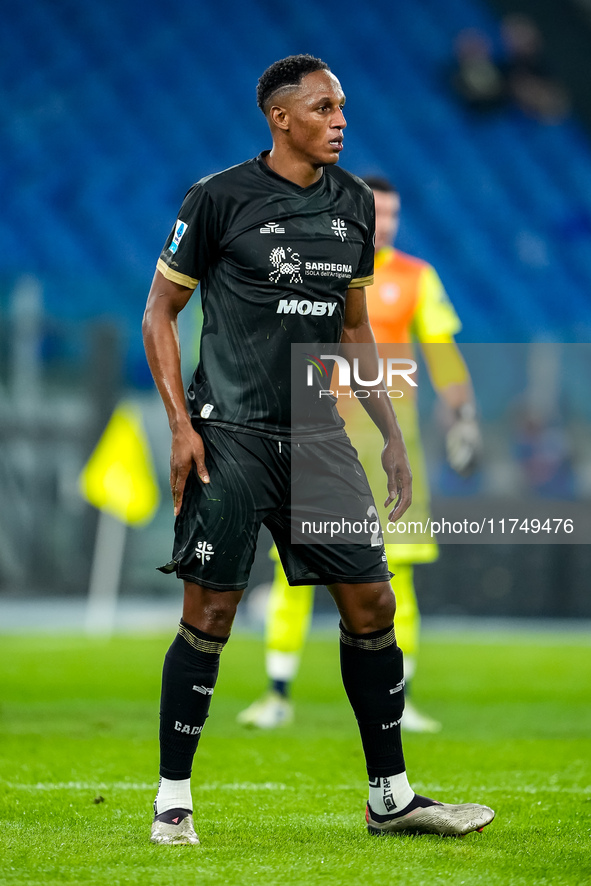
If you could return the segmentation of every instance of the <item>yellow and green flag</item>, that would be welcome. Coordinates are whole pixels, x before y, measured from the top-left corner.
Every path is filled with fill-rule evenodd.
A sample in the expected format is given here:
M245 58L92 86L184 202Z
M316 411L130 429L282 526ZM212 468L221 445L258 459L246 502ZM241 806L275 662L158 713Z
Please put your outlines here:
M82 496L95 507L110 514L122 522L131 525L145 524L151 520L158 508L160 496L149 445L139 408L131 402L123 401L118 405L79 479L79 485Z

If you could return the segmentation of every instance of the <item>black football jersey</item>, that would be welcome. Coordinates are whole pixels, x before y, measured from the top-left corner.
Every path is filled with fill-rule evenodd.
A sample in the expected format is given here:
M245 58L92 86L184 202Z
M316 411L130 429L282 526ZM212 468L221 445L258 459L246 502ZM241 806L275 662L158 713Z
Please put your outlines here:
M203 323L199 362L187 393L189 411L195 420L287 440L293 433L292 409L291 344L314 344L341 341L347 290L370 285L373 281L375 217L372 191L361 180L336 166L325 167L319 181L305 189L274 173L261 156L203 179L190 188L156 266L166 278L192 289L201 283ZM331 402L325 397L322 410L308 417L305 435L324 436L343 426Z

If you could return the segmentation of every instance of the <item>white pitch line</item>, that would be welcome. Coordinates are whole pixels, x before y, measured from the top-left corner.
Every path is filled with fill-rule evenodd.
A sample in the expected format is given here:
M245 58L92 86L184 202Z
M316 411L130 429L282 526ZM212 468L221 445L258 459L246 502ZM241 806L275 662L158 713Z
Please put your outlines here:
M31 784L4 782L5 787L16 790L31 791L60 791L65 790L98 791L118 790L125 791L155 791L158 783L106 782L89 783L85 782L40 782ZM530 794L528 795L555 793L582 794L591 793L591 785L566 787L558 785L548 785L540 786L511 784L507 786L481 786L469 789L471 793L503 793L508 796L515 794ZM295 786L272 782L259 783L245 782L235 783L212 783L194 786L194 791L216 791L223 790L257 792L274 791L294 791L299 790ZM427 786L417 785L421 790L425 790L432 794L461 794L466 792L465 785L434 785ZM356 785L339 784L325 787L331 791L343 791L360 790Z
M5 782L7 788L18 790L35 791L86 790L90 791L125 790L132 791L157 790L157 781L149 783L115 782L110 783L100 782L92 783L71 781L73 782L39 782L32 784ZM284 784L271 782L261 783L244 782L231 784L213 783L196 786L197 790L204 791L230 790L237 791L276 791L295 790L294 786L288 786Z
M584 787L579 786L565 787L558 785L545 785L541 786L525 785L517 785L513 784L505 786L499 785L490 785L474 787L470 787L470 793L502 793L508 796L515 794L527 794L529 795L555 793L582 794L591 793L591 784ZM457 795L466 793L466 785L446 786L437 785L435 786L429 785L428 788L421 785L416 785L417 789L428 791L432 794L453 794Z

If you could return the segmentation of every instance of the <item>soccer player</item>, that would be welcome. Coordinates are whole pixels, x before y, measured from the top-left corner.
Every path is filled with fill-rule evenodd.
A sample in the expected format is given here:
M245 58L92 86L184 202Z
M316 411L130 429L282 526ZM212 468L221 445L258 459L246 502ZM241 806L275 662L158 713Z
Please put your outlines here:
M343 682L359 726L369 779L368 826L371 833L418 832L461 834L480 829L494 819L493 810L477 804L447 805L415 794L407 779L400 735L403 700L403 664L392 626L395 605L382 541L353 544L292 544L290 488L291 458L323 464L310 489L310 500L339 500L362 518L376 505L333 404L324 399L306 424L292 426L290 344L342 341L347 346L374 342L365 307L364 288L373 278L374 207L370 188L335 165L343 148L345 98L339 82L323 61L309 56L292 56L272 64L258 80L257 99L271 129L273 148L246 162L198 181L188 192L162 252L148 298L143 327L147 359L167 412L172 434L170 481L176 518L173 558L165 568L184 582L184 605L179 630L164 660L160 714L160 777L150 840L159 844L196 844L190 779L193 760L215 687L220 658L249 574L261 521L270 528L290 582L327 584L341 616L340 651ZM411 473L396 416L386 394L366 404L385 441L382 456L392 520L401 517L411 502ZM185 398L180 370L177 319L200 279L204 317L199 363ZM374 351L363 371L377 370Z
M383 178L368 177L364 179L374 192L376 219L374 284L366 288L368 313L376 341L386 343L420 342L433 385L454 419L446 438L448 462L459 473L465 475L474 467L480 446L480 438L471 383L466 367L453 338L462 326L433 266L392 247L399 228L400 198L396 188ZM290 587L273 547L271 554L276 566L266 616L266 670L270 685L267 693L238 715L239 723L262 728L273 728L293 721L293 705L289 697L290 685L296 676L311 617L314 585ZM404 653L405 701L402 728L414 732L437 732L441 725L417 709L409 699L410 683L415 672L419 641L420 616L413 582L413 564L431 562L437 558L438 548L434 542L415 541L385 545L389 568L395 574L394 585L396 600L395 631L398 644ZM427 521L429 497L423 454L420 443L416 405L411 388L404 400L398 401L397 415L402 429L413 473L413 502L406 519ZM381 480L375 440L361 450L362 436L355 444L369 479L375 500L379 502ZM349 410L348 424L355 425L355 414Z

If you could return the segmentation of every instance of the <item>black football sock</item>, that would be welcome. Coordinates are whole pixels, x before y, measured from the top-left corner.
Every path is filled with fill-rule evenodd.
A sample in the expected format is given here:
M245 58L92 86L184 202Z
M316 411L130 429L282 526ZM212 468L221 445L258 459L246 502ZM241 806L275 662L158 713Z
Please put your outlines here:
M341 623L340 647L343 682L359 725L369 779L369 803L373 813L380 815L391 816L409 809L415 795L407 780L401 738L401 720L404 708L403 655L396 642L393 626L368 634L358 635L348 632Z
M405 771L405 766L400 733L400 723L404 707L403 654L396 644L393 626L367 634L359 635L350 633L340 624L340 637L341 672L344 686L358 723L370 780L395 775Z
M220 655L228 639L209 635L181 621L178 632L166 655L163 669L160 714L160 775L166 779L181 780L190 778L193 759L207 716L218 673Z

